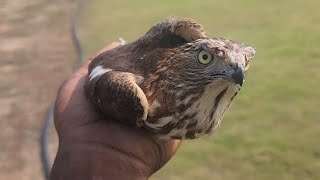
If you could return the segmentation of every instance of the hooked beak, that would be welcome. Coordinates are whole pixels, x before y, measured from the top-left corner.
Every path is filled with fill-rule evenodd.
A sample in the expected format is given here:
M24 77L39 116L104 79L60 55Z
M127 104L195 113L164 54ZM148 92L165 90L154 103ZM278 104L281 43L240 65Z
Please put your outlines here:
M211 73L210 76L214 78L221 78L225 79L230 82L232 83L239 84L241 86L242 86L244 79L244 72L245 72L244 68L240 67L237 65L234 66L220 72L216 73Z

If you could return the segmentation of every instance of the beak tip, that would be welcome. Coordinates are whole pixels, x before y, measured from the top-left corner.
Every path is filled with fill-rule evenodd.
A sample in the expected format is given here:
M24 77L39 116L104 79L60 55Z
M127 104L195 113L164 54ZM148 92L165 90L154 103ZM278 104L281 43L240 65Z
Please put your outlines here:
M242 68L238 66L234 67L230 70L228 75L230 76L228 77L232 77L231 78L233 82L233 83L238 84L241 86L243 85L244 77L244 72L243 68Z

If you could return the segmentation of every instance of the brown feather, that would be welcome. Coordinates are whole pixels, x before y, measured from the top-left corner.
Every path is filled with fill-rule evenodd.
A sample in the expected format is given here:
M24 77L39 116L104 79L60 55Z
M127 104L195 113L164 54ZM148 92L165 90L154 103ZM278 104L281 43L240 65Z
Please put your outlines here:
M92 61L89 67L89 79L86 88L86 92L90 100L105 114L127 124L142 125L151 132L156 134L160 138L193 139L212 132L218 127L226 110L235 96L239 91L241 86L232 80L233 76L215 78L211 76L219 73L245 71L245 67L248 67L250 60L254 57L255 51L252 47L239 43L221 38L208 38L203 26L193 20L169 18L154 26L142 37L133 42L102 53ZM203 51L210 53L213 59L207 65L199 63L199 53Z

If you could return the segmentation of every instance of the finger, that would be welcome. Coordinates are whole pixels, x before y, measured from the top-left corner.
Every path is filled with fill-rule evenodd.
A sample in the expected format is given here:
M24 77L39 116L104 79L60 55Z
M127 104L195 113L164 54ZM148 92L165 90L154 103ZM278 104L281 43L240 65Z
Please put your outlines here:
M110 50L120 45L120 43L118 42L113 42L109 44L97 52L93 57L93 58L90 58L84 63L80 69L84 69L88 69L88 65L89 65L92 59L94 59L94 56L95 57L106 51ZM80 70L82 71L84 70Z
M159 170L162 167L170 160L177 151L180 146L182 142L181 140L175 140L171 139L173 140L161 141L156 143L157 145L158 153L159 151L158 157L156 160L155 165L151 173L152 174Z
M120 45L120 43L118 42L114 42L110 43L110 44L106 46L95 54L95 56L97 56L102 53L109 50L114 48Z
M73 81L77 81L85 76L87 76L88 70L88 66L90 63L92 59L93 58L89 58L88 60L84 62L82 66L70 77L68 81L72 80ZM109 44L97 52L94 57L95 57L104 52L112 49L120 45L120 43L118 42L113 42Z
M169 155L173 156L176 152L180 146L182 142L181 140L172 140L171 143L171 147L169 151L171 153Z
M56 127L60 135L63 132L67 132L70 127L74 127L91 122L95 120L100 118L101 114L97 113L92 105L89 103L84 95L83 87L86 81L85 77L80 78L76 78L68 80L61 88L59 91L58 96L56 100L54 117Z

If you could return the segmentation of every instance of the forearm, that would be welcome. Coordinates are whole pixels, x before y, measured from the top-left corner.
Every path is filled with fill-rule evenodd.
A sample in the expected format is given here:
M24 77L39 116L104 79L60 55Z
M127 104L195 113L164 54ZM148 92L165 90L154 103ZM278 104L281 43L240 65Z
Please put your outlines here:
M52 170L50 180L67 180L71 179L78 180L147 180L148 178L141 169L139 162L134 162L125 155L124 155L116 150L107 150L107 152L105 147L100 147L93 143L91 147L88 143L86 147L80 145L77 147L73 144L71 149L60 145Z

